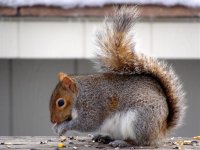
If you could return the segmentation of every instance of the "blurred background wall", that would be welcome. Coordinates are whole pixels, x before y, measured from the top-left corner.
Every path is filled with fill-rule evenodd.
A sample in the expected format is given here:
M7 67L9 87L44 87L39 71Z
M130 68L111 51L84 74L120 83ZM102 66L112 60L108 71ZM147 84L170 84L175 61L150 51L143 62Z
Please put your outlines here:
M51 93L57 82L57 74L60 70L70 74L82 74L91 73L95 72L90 61L81 59L71 60L8 60L0 60L0 121L0 135L54 135L51 129L52 124L50 123L49 110L49 100ZM184 85L184 88L187 93L188 104L188 108L187 113L185 120L184 125L176 131L175 136L192 136L198 134L200 131L199 127L200 123L199 107L200 105L199 96L200 88L200 69L198 69L200 65L200 60L171 60L167 59L168 63L174 67Z
M49 100L51 93L57 82L57 73L61 71L71 74L87 74L95 72L90 61L94 58L93 52L95 51L93 35L96 29L101 23L102 17L85 18L55 17L5 17L0 17L0 136L5 135L27 135L31 136L38 135L54 135L51 130L51 126L49 114ZM199 109L200 103L200 59L200 23L198 18L167 18L163 19L157 18L147 18L139 21L134 28L136 44L136 50L165 60L174 68L182 81L187 94L188 104L187 114L185 120L184 125L173 134L175 136L192 136L200 134L200 113Z

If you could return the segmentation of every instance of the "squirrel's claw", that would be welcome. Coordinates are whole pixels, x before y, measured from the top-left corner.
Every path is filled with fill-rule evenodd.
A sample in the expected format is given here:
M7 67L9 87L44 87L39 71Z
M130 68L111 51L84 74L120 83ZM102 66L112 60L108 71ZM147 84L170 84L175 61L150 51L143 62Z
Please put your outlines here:
M65 123L56 124L58 123L54 124L54 127L53 125L52 129L54 132L54 133L59 135L60 136L64 134L65 134L66 130L65 127Z

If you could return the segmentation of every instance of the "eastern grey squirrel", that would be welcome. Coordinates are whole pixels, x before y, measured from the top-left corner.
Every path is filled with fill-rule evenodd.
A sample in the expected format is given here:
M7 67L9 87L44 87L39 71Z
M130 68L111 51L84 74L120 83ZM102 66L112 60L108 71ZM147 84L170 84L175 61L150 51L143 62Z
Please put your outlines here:
M167 66L166 63L159 61L154 58L145 56L135 52L134 46L133 35L131 31L137 17L137 8L133 7L122 7L115 9L114 16L105 18L105 26L96 35L96 42L98 49L97 59L95 60L96 66L100 73L90 75L76 76L71 76L64 73L58 73L59 81L55 89L52 94L50 102L50 108L51 122L57 124L54 128L55 132L61 135L70 130L74 130L86 132L92 131L96 131L100 134L94 137L95 140L109 138L109 144L115 147L125 147L131 144L138 145L159 145L172 129L176 128L181 122L184 116L185 108L184 92L180 83L172 68Z

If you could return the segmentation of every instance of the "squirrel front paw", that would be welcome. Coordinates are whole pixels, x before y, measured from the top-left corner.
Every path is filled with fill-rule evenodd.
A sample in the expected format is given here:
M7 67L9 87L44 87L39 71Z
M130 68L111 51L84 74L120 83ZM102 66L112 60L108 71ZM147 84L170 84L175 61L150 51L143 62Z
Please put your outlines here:
M66 128L66 122L62 122L64 123L56 124L52 127L52 129L54 132L54 133L59 135L60 136L66 133L67 129Z

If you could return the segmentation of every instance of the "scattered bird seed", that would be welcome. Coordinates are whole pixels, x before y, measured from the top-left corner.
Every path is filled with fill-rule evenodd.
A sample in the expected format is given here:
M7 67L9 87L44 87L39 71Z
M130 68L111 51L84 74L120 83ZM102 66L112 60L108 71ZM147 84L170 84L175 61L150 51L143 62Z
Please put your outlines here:
M75 144L73 142L69 142L68 144Z
M191 142L193 141L188 140L184 140L183 145L191 145Z
M91 147L93 145L83 145L86 147Z
M70 140L74 140L76 139L72 136L68 137Z
M86 142L86 140L82 139L77 140L80 142Z
M101 149L105 148L106 147L98 146L94 148Z
M60 148L67 147L63 144L65 143L58 143L57 147Z
M78 149L78 147L74 146L73 148L74 150Z
M93 138L94 136L95 135L89 134L88 133L88 137Z
M197 141L192 141L191 144L193 146L198 146L199 144L199 142Z
M59 141L63 142L66 141L67 138L64 136L60 136L59 139Z
M177 145L177 143L176 142L172 142L172 145Z
M12 145L12 143L10 142L4 142L4 145Z
M150 149L157 149L157 147L153 146L135 146L132 148L137 149L143 149L141 150L145 149L149 150Z
M200 136L197 136L193 137L193 139L198 140L200 140Z
M179 140L175 143L177 143L178 149L183 149L184 140L183 142L183 140Z
M40 144L47 144L48 142L48 140L44 140L46 141L40 141Z

